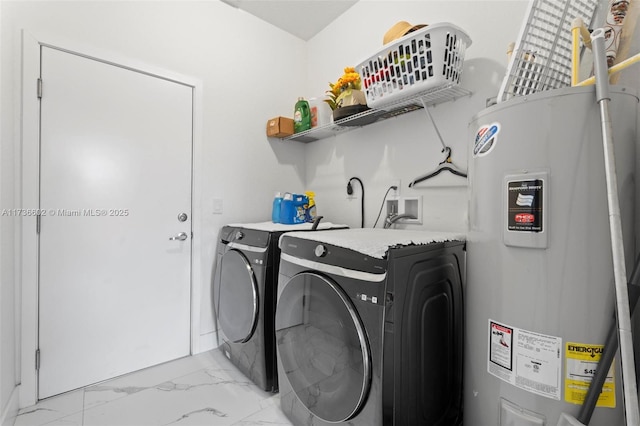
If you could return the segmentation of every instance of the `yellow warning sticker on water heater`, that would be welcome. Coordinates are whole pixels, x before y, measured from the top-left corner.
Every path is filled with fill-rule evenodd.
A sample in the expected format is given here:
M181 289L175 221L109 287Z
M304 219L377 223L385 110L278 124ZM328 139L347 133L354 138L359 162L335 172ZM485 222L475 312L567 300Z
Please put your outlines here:
M589 344L568 342L566 345L566 354L565 401L571 403L581 405L585 399L590 383L596 372L604 347L603 345L593 345ZM612 363L603 386L597 402L597 407L604 407L615 408L616 404L615 397L615 390L614 363Z

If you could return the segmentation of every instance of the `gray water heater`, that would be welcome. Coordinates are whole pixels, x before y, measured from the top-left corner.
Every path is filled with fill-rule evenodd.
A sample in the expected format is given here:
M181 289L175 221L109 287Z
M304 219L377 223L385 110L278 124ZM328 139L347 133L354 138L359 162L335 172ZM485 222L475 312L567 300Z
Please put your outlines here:
M562 412L576 416L597 365L608 330L615 318L615 296L600 118L594 87L576 87L549 91L510 100L491 107L475 116L469 127L470 228L467 249L467 284L465 298L464 424L470 426L525 426L556 425ZM627 271L631 272L634 261L635 161L637 136L638 98L634 90L612 87L611 111ZM590 424L597 426L624 425L624 413L620 362L617 354L604 386Z

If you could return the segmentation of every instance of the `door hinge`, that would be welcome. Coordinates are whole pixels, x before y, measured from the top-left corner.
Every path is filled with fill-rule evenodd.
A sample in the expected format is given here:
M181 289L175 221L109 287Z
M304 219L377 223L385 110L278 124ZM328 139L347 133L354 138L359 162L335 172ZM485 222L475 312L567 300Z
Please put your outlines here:
M35 353L35 369L38 370L40 369L40 349L37 349Z
M40 234L41 224L41 216L36 216L36 233L39 234Z
M37 96L40 100L42 97L42 80L43 79L39 78L37 80Z

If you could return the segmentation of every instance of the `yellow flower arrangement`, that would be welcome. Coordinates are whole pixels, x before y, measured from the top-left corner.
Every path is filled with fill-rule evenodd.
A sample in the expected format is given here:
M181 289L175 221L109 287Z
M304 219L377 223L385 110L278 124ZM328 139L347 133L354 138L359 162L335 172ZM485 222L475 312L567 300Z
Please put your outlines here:
M352 89L357 90L361 90L361 80L360 76L356 71L354 67L346 67L344 70L344 74L334 83L329 83L330 90L325 91L329 98L324 101L334 110L340 106L341 97L350 94Z

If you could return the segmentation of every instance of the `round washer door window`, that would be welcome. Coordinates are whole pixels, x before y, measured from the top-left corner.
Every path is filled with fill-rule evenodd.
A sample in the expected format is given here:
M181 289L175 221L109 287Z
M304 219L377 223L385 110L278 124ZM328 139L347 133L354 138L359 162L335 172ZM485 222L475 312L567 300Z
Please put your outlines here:
M316 416L327 422L343 422L357 414L368 395L371 381L371 363L370 352L364 329L352 302L343 290L332 280L319 274L306 272L295 276L285 284L278 299L276 311L276 334L278 355L289 382L300 401Z
M252 336L257 322L259 305L258 300L258 289L255 275L248 260L240 251L230 250L223 255L221 263L221 269L218 319L223 332L228 340L235 343L244 343Z

